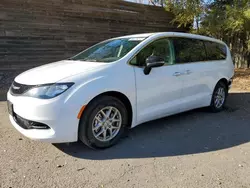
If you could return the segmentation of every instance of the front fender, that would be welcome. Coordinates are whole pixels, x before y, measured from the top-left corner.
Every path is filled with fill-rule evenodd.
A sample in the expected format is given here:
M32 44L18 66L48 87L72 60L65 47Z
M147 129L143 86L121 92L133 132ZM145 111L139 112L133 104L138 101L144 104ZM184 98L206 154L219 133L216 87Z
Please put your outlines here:
M115 91L123 94L127 97L131 104L132 108L133 117L132 122L132 126L135 124L136 120L136 98L135 83L134 78L135 77L131 76L124 82L123 78L120 78L114 79L113 76L107 74L107 75L98 76L87 80L81 83L77 83L75 84L76 86L72 88L72 89L68 94L64 101L65 105L71 109L75 115L76 119L82 107L89 104L89 102L97 96L106 92Z

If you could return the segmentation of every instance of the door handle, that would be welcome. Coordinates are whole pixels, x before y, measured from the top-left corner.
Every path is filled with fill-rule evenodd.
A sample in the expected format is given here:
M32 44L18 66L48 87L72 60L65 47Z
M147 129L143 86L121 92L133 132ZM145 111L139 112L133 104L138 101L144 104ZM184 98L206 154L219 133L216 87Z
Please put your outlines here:
M181 76L182 74L180 72L176 72L172 75L174 76L178 77L176 76Z
M185 73L186 74L190 74L193 73L189 70L186 70Z

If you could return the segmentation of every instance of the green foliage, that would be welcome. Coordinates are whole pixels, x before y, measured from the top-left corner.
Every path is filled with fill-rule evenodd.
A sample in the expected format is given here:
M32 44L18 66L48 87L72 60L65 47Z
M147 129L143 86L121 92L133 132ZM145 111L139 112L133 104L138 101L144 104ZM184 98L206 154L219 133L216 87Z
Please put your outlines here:
M226 5L226 17L225 21L226 25L226 29L230 30L234 32L242 32L246 29L248 29L249 19L249 14L250 10L248 6L248 1L244 0L246 1L234 1L233 4L229 5Z
M176 19L172 20L179 23L179 27L183 26L187 27L186 26L191 24L194 22L194 18L198 24L206 8L206 4L204 0L166 0L166 4L165 9L168 11L170 11L175 14L176 17L174 18ZM196 27L199 28L199 26L197 23Z
M186 26L192 24L194 24L190 32L216 37L228 43L235 57L236 61L239 59L248 65L246 66L250 68L250 0L215 0L211 1L203 0L166 0L166 5L165 9L172 12L176 16L173 21L179 23L179 26Z

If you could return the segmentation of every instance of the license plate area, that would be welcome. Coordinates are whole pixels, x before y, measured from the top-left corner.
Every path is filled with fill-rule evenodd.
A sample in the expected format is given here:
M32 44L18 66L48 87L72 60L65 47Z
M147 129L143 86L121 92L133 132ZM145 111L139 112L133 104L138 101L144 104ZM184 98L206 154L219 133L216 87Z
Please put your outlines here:
M13 104L9 101L7 101L8 114L9 113L12 117L14 115Z

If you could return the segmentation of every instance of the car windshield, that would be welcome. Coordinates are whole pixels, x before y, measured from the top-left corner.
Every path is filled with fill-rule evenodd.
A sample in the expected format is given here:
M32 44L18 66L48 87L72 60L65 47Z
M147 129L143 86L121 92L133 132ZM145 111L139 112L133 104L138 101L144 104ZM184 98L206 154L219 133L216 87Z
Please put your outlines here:
M106 41L100 43L91 47L84 51L69 59L72 60L88 61L95 62L107 62L107 63L119 60L123 57L129 52L137 45L145 39L146 38L137 38L134 37L130 38L125 38L113 39Z

